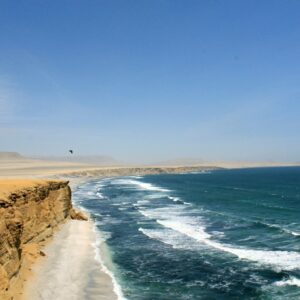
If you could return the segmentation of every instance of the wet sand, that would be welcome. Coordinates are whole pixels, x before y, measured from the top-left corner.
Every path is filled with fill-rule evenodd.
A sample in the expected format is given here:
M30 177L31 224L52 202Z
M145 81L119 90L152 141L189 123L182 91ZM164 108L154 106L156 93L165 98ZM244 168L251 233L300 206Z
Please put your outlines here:
M95 258L96 253L93 244L95 241L95 234L93 230L91 222L69 221L63 224L52 240L42 251L47 255L34 265L32 269L33 273L32 277L25 286L24 293L24 299L37 300L48 300L52 299L75 300L89 299L108 300L113 300L117 299L112 281L109 275L104 272L100 263Z
M113 300L117 298L112 279L101 266L100 262L95 259L96 254L93 245L97 241L93 228L92 222L68 221L60 227L50 242L42 249L47 255L39 259L32 264L32 271L27 275L25 288L18 292L24 295L21 299L30 300L60 300L105 299ZM17 178L33 179L50 178L62 178L70 181L71 188L91 177L109 175L120 176L127 172L126 168L85 166L80 164L33 161L5 161L1 160L0 167L0 179ZM241 165L229 166L217 163L213 165L225 167L241 167ZM106 262L106 256L102 252L101 260Z

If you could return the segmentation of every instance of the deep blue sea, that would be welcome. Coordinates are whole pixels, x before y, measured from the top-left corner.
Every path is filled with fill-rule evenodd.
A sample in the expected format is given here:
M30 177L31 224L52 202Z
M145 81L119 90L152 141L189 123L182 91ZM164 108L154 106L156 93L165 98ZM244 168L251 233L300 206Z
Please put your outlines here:
M111 262L108 267L113 274L122 292L123 298L139 300L214 299L300 299L300 168L265 168L230 170L219 170L195 174L150 175L138 177L132 176L92 180L81 185L74 192L75 203L90 212L95 222L97 230L101 231L101 241L107 246Z

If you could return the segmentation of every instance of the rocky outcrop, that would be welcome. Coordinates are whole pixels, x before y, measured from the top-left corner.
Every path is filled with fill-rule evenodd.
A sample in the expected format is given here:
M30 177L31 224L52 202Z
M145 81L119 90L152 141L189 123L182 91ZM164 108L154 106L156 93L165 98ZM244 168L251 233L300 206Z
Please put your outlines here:
M20 272L32 257L42 255L40 249L39 244L51 236L57 226L69 217L72 209L71 196L71 191L67 181L21 181L19 182L7 180L0 182L0 299L15 299L12 292L13 287L18 284Z
M69 177L69 176L80 177L103 177L124 176L134 175L139 176L157 174L174 174L196 172L204 172L213 170L222 169L222 168L211 166L181 166L167 167L159 166L157 167L118 167L100 168L90 169L79 171L72 172L70 173L60 174L60 176L64 176Z
M73 207L70 211L70 215L71 219L76 220L88 221L88 217L83 213L80 211L75 210Z

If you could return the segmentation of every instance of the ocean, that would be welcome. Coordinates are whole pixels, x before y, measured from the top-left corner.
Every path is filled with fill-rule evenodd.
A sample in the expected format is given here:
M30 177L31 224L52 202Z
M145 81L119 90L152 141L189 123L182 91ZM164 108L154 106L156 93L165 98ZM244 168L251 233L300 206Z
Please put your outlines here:
M295 167L287 168L265 168L226 170L219 170L189 174L174 174L120 177L90 180L77 187L73 194L74 203L90 213L95 224L98 240L95 246L98 257L106 270L113 278L116 292L120 299L156 300L205 299L300 299L300 168Z

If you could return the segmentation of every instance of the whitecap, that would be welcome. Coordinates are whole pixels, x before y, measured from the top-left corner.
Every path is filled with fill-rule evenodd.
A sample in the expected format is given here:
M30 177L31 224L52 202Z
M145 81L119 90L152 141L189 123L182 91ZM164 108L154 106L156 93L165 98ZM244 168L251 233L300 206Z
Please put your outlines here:
M294 236L300 236L300 232L297 232L286 228L276 224L271 224L263 222L260 223L264 225L265 225L271 228L275 228L279 230L288 234L290 234Z
M289 279L287 279L275 282L274 284L277 286L296 286L300 287L300 279L299 279L295 277L289 277Z
M98 192L96 194L98 198L103 199L105 198L102 193Z
M300 253L295 252L291 251L282 251L260 250L251 249L243 248L238 248L234 246L222 244L216 241L210 239L211 235L206 232L203 227L197 225L196 229L194 225L187 224L178 220L174 221L170 220L155 220L160 224L166 227L174 230L179 232L216 249L225 252L235 255L239 258L256 262L266 265L270 265L274 267L277 271L284 270L289 270L300 269Z
M133 203L133 206L136 207L141 207L141 206L149 204L149 201L147 200L139 200L135 203Z
M190 250L199 250L199 246L194 244L191 240L189 240L183 236L179 236L178 233L168 229L146 229L141 227L137 230L149 238L155 240L157 240L165 244L170 246L175 249Z
M111 278L113 285L113 289L115 293L117 296L118 300L127 300L124 296L121 288L117 281L113 272L108 269L105 264L100 253L100 250L99 250L102 244L105 240L106 239L102 236L100 234L94 226L94 231L96 235L96 242L92 244L94 248L95 254L95 258L100 264L103 271L104 272Z
M292 251L283 251L261 250L245 248L219 243L221 242L211 239L212 235L206 232L202 218L185 216L181 213L185 210L181 209L171 209L169 206L164 208L148 210L139 210L139 212L147 218L154 219L159 224L167 228L171 229L189 237L217 250L229 253L241 259L249 260L258 263L272 266L276 271L300 269L300 253Z
M175 202L176 203L184 204L184 200L183 202L179 197L167 196L167 198Z
M291 230L284 229L284 231L291 234L295 236L300 236L300 232L291 231Z
M163 192L167 192L170 190L159 187L158 187L149 183L142 182L137 180L129 179L117 179L112 182L112 184L117 185L133 185L138 187L139 189L143 190L158 191Z
M143 210L139 210L140 213L144 216L148 218L151 218L151 214L150 214Z

